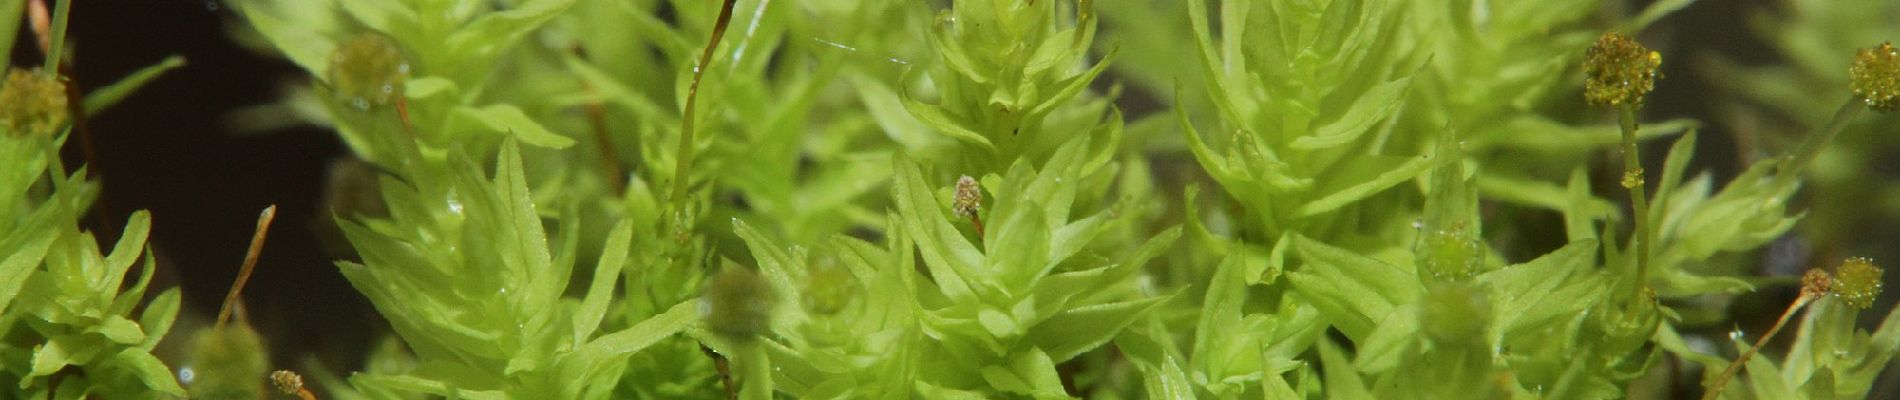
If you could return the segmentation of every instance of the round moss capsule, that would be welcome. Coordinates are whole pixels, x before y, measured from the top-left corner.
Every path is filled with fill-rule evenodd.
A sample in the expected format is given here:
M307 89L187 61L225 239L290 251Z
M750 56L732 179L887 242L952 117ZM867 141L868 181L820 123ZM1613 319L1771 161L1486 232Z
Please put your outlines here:
M0 86L0 130L11 136L51 136L66 124L68 119L67 98L64 84L56 75L14 68L8 71L4 86Z
M1584 66L1586 78L1585 98L1589 104L1597 106L1615 106L1625 103L1640 107L1646 94L1654 89L1654 81L1660 77L1659 71L1661 60L1660 54L1645 47L1629 37L1612 32L1603 34L1587 52Z
M374 106L383 106L400 97L410 70L409 65L394 42L382 35L374 33L364 33L338 45L332 56L328 82L339 96L359 110L367 110Z
M773 291L768 282L756 272L743 268L730 268L710 278L702 297L700 310L707 328L713 332L735 340L748 340L768 331L772 312L775 305Z
M1868 309L1881 292L1882 286L1883 269L1873 263L1871 259L1860 257L1856 257L1845 260L1837 271L1832 290L1846 305L1858 309Z
M1892 112L1900 108L1900 49L1895 48L1889 41L1875 47L1860 49L1850 68L1850 85L1855 95L1863 99L1870 108L1883 112Z

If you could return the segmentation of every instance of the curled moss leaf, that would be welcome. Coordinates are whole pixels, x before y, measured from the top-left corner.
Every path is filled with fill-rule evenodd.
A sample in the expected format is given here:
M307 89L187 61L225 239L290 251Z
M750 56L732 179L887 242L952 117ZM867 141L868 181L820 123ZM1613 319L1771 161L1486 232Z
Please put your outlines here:
M1612 106L1627 104L1640 107L1646 94L1654 89L1654 81L1661 76L1659 72L1661 60L1660 54L1645 47L1629 37L1611 32L1603 34L1587 52L1585 61L1586 87L1585 96L1588 103L1595 106Z
M396 44L386 37L375 33L363 33L339 45L332 56L328 82L340 96L358 110L367 110L374 106L382 106L401 96L410 68Z
M768 330L774 304L772 288L758 273L744 268L731 268L712 277L707 285L700 310L708 330L735 340L748 340Z
M1864 99L1868 107L1884 112L1892 112L1900 108L1900 49L1896 49L1890 42L1884 42L1880 45L1872 48L1864 48L1859 50L1850 69L1851 87L1856 96Z
M14 136L50 136L68 121L67 99L64 85L57 76L39 71L14 68L8 71L4 86L0 88L0 129Z
M1882 288L1882 281L1883 269L1873 263L1871 259L1862 257L1848 258L1838 269L1835 281L1832 287L1834 293L1846 304L1851 307L1864 310L1871 307L1872 303L1879 295Z

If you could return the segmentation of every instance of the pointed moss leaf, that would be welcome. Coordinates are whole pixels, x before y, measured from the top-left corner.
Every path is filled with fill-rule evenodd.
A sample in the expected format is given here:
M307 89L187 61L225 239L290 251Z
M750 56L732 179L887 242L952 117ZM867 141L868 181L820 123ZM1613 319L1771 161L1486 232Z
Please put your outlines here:
M1395 367L1403 358L1407 356L1419 338L1424 337L1420 329L1420 314L1418 304L1412 303L1401 307L1383 317L1371 333L1362 341L1357 343L1358 347L1352 366L1357 370L1368 373L1378 373Z
M1509 175L1505 172L1478 175L1476 182L1481 195L1486 199L1539 207L1555 211L1578 210L1579 215L1609 215L1620 210L1616 204L1603 199L1589 196L1579 197L1573 196L1568 187L1562 187L1546 181Z
M140 273L138 279L132 284L127 286L120 292L108 311L110 314L129 315L144 299L145 291L152 279L156 274L157 265L156 258L148 244L140 265Z
M2 249L8 253L0 263L0 312L6 311L29 277L35 270L50 249L54 241L58 236L49 232L45 233L25 232L17 237L5 238L4 242L20 244Z
M127 224L112 252L107 258L108 275L122 277L129 268L138 261L139 256L143 253L151 224L149 211L141 210L133 213L126 223ZM118 288L119 278L114 278L107 287Z
M135 344L144 341L146 337L138 324L118 315L110 315L100 321L98 325L92 326L89 330L103 336L108 340L118 344Z
M149 351L155 347L161 339L168 334L174 323L181 304L181 296L178 288L170 288L155 296L141 313L139 323L142 327L146 336L145 340L139 344L139 348Z
M512 46L531 31L573 5L577 0L531 0L522 2L514 8L482 15L473 21L453 31L442 46L452 57L474 62L487 62L487 58L495 56L501 51Z
M614 358L641 351L650 346L687 328L697 317L697 301L690 300L676 305L664 312L642 321L629 328L600 337L588 343L575 353L580 365L596 367Z
M34 378L50 375L67 366L75 363L73 352L88 347L88 345L77 343L80 339L70 335L64 335L51 338L45 342L34 347L29 371L19 383L19 388L27 388ZM103 347L103 344L94 343L94 348Z
M1157 319L1151 314L1146 323L1128 329L1127 333L1117 336L1114 340L1116 348L1120 350L1142 375L1142 382L1147 398L1156 399L1182 399L1194 397L1193 383L1182 368L1178 351Z
M1359 157L1336 172L1327 174L1328 178L1319 190L1322 196L1300 207L1296 212L1299 216L1308 217L1332 211L1349 204L1369 197L1391 187L1419 176L1430 170L1439 161L1431 157L1398 157L1369 155Z
M1609 215L1612 211L1602 211L1592 210L1583 204L1602 200L1593 196L1587 175L1582 167L1573 169L1565 189L1569 206L1561 209L1564 219L1566 236L1569 241L1597 240L1594 221L1602 219Z
M174 396L184 396L185 392L167 366L151 354L135 348L128 348L114 354L109 361L113 365L124 368L151 390Z
M1362 135L1378 123L1385 120L1402 102L1411 85L1412 77L1407 77L1378 84L1361 96L1337 119L1319 126L1312 135L1298 137L1291 142L1291 148L1302 150L1314 150L1334 147L1349 143Z
M1322 368L1322 375L1326 397L1332 399L1362 399L1366 400L1377 399L1371 393L1357 370L1350 368ZM1319 347L1322 365L1341 366L1351 365L1342 351L1329 340L1321 340Z
M1037 299L1057 305L1066 305L1068 299L1100 290L1120 282L1141 271L1142 267L1151 259L1171 248L1173 243L1181 234L1181 228L1176 226L1151 238L1127 257L1113 265L1085 270L1056 273L1043 278L1037 282L1034 292Z
M1696 145L1697 131L1691 130L1678 139L1671 147L1667 155L1660 182L1654 189L1655 197L1653 214L1660 215L1666 212L1669 202L1669 197L1681 184L1685 171L1692 159Z
M329 31L340 27L336 19L335 2L292 1L288 2L233 2L229 4L249 22L249 26L260 34L293 62L320 79L325 76L336 44Z
M479 123L484 127L494 132L509 134L528 144L553 149L563 149L574 144L573 139L552 132L528 116L519 108L513 105L501 104L478 108L458 107L458 115Z
M1041 277L1046 268L1053 268L1055 260L1050 258L1051 246L1050 230L1042 209L1035 207L1020 207L992 224L985 245L989 248L985 253L990 264L989 269L1000 273L1009 278L1006 282L1011 290L1026 286Z
M573 337L574 343L582 343L596 331L605 315L620 273L625 267L629 251L632 245L632 221L623 219L615 225L604 244L604 248L593 274L593 279L575 315Z
M1118 53L1120 47L1116 46L1110 48L1100 61L1083 74L1072 77L1056 83L1058 90L1029 111L1026 115L1043 115L1049 113L1056 107L1063 104L1068 104L1070 100L1087 88L1093 80L1108 68Z
M1616 30L1623 31L1639 31L1662 18L1695 3L1698 0L1661 0L1649 3L1635 18L1626 21Z
M158 77L170 70L185 66L185 58L178 55L172 55L156 64L141 69L112 84L95 90L86 96L83 104L88 116L95 116L113 105L118 103L128 96Z
M407 80L404 85L404 94L407 98L414 99L423 99L431 97L441 93L454 91L458 89L457 84L453 81L446 78L435 76L426 76Z
M850 79L866 112L886 136L908 149L921 149L933 139L929 135L929 126L907 111L907 106L898 96L896 92L880 81L857 74L851 74Z
M1528 262L1504 267L1478 276L1478 281L1492 288L1499 297L1495 303L1500 309L1495 316L1506 334L1521 328L1534 327L1551 318L1582 314L1593 302L1583 301L1590 297L1575 294L1576 289L1589 289L1577 286L1581 281L1570 277L1586 270L1594 261L1594 253L1599 243L1593 240L1573 242L1555 251Z
M895 181L893 185L893 197L907 233L913 237L932 278L947 297L958 302L974 300L972 286L987 280L988 274L976 268L984 263L984 258L946 219L944 211L948 209L934 197L932 186L926 184L918 167L905 156L894 157Z
M1189 357L1198 364L1205 366L1207 359L1216 356L1215 338L1223 332L1239 332L1238 326L1241 322L1242 314L1242 307L1246 300L1246 291L1243 267L1244 256L1237 251L1230 251L1220 262L1208 286L1194 333L1194 343Z
M1351 338L1362 339L1371 332L1376 322L1393 311L1397 305L1410 302L1417 298L1421 289L1417 278L1411 271L1374 259L1299 236L1294 236L1293 250L1307 263L1301 270L1288 276L1296 290L1312 300L1329 319Z
M383 32L390 32L399 27L415 26L419 17L415 11L410 9L405 2L400 2L369 0L337 0L338 5L354 19L370 29Z
M946 114L942 106L925 104L905 96L901 98L904 106L916 119L933 128L937 131L952 138L979 146L985 149L993 149L994 145L987 137L970 128L963 125L959 118Z
M1016 336L1019 331L1018 326L1015 322L1009 315L992 308L985 308L977 312L977 322L987 331L993 336L1000 338L1011 338Z
M1420 289L1417 281L1407 269L1302 236L1293 236L1295 253L1308 263L1306 270L1325 275L1335 275L1350 280L1356 286L1371 289L1369 295L1378 296L1386 303L1393 304L1405 303L1416 297ZM1367 315L1383 315L1385 312L1372 312Z
M1173 297L1169 295L1138 300L1081 307L1068 310L1046 319L1032 328L1026 338L1038 348L1048 352L1050 356L1058 362L1064 362L1082 353L1100 346L1111 339L1136 319Z
M539 300L556 298L565 290L568 270L552 271L552 258L548 250L547 239L527 183L518 146L512 140L504 144L496 161L493 186L503 202L497 211L508 220L509 228L506 232L514 237L509 238L513 252L504 251L504 256L512 256L517 259L506 260L514 268L525 270L525 274L532 281L516 283L532 291L521 295L528 299ZM530 310L529 315L545 317L546 313Z

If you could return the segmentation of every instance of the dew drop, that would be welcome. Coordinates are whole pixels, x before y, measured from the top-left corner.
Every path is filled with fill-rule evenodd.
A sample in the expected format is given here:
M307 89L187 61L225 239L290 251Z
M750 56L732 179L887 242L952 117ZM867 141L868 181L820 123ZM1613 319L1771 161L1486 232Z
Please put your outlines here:
M382 93L386 95L394 93L394 88L392 84L385 83L381 88Z
M1741 330L1737 329L1730 332L1729 336L1731 340L1739 341L1744 339L1744 334Z
M195 379L195 370L189 366L184 366L179 369L177 373L180 383L187 385L190 385Z
M458 214L462 214L464 209L462 204L458 200L450 199L447 203L448 209L453 213Z
M366 99L358 97L351 100L351 104L356 108L363 111L367 111L370 107L370 103Z

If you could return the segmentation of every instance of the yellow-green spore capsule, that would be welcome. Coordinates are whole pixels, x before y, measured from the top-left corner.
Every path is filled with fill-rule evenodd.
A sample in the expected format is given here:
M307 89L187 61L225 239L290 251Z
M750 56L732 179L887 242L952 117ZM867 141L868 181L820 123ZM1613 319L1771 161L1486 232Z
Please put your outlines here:
M1900 48L1896 48L1889 42L1885 42L1878 46L1859 50L1850 69L1850 85L1855 95L1863 99L1870 108L1883 112L1892 112L1900 108Z
M1856 309L1864 310L1870 308L1882 289L1882 280L1884 272L1881 268L1873 263L1871 259L1860 257L1856 257L1845 260L1837 271L1832 289L1833 293L1845 304Z
M243 399L247 400L264 398L266 391L264 378L270 373L264 345L257 332L244 323L233 323L200 331L193 339L189 360L178 369L179 380L184 383L192 399Z
M0 87L0 131L10 136L51 136L67 122L68 116L66 91L63 82L56 76L42 72L13 68L8 71L4 85Z
M1642 105L1644 95L1653 90L1655 80L1660 77L1661 55L1626 36L1612 32L1604 34L1587 52L1584 66L1586 79L1585 98L1589 104L1597 106L1613 106L1623 104Z
M385 36L374 33L364 33L338 45L332 56L328 81L340 98L359 110L368 110L372 107L387 105L402 95L410 67L395 43Z

